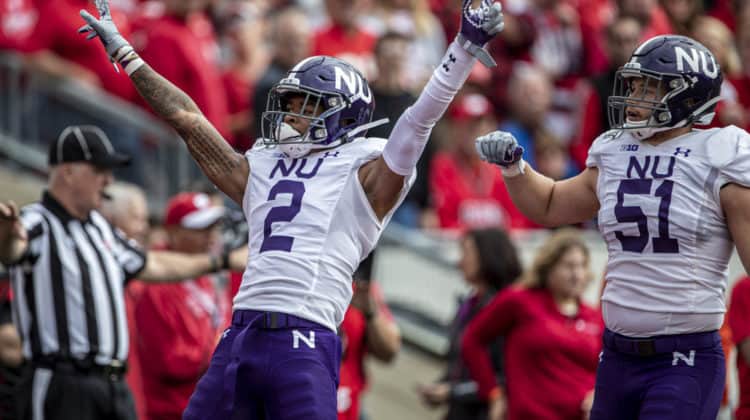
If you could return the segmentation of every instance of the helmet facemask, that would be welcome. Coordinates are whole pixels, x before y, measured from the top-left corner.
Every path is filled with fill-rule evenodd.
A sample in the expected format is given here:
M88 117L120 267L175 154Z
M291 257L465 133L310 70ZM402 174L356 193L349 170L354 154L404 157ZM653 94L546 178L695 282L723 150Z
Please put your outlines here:
M347 106L347 102L341 94L312 89L282 80L279 84L273 87L269 94L266 110L263 114L262 128L263 144L271 146L278 146L288 155L293 158L301 157L315 149L329 148L334 146L329 138L330 129L338 124L338 113ZM286 122L286 116L309 121L308 129L303 133L299 133ZM302 98L301 105L298 110L292 110L290 104L293 98Z
M672 125L672 114L669 107L670 100L687 89L688 85L681 75L654 74L635 68L628 68L628 64L616 73L613 95L608 98L608 113L611 128L627 130L637 138L642 139L650 137L654 133L687 125L687 120L683 120ZM647 110L649 114L645 119L635 120L628 116L628 110L635 110Z

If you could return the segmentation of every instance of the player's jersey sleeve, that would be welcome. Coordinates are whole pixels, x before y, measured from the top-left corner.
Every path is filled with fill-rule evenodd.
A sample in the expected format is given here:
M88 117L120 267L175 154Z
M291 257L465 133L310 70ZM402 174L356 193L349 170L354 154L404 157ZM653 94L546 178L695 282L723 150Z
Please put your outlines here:
M719 189L729 183L735 183L746 187L750 187L750 134L743 130L734 126L729 126L720 130L714 135L708 139L709 142L708 147L710 159L712 164L718 171L718 182L715 183L714 195L718 201L719 195Z
M617 130L611 130L602 134L596 138L589 149L587 158L586 159L586 167L600 167L601 163L601 157L605 146L616 139L621 132Z

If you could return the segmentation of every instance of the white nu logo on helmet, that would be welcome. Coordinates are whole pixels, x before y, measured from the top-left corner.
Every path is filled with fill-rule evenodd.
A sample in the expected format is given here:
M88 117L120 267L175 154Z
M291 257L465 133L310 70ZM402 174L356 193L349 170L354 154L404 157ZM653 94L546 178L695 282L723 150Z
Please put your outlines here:
M701 72L701 66L702 68L702 72L708 77L713 79L717 77L719 72L719 69L712 54L707 54L703 51L699 51L694 48L689 48L690 54L681 47L676 45L675 48L676 63L678 71L685 71L685 62L693 72ZM711 65L709 70L709 60Z
M337 66L334 67L335 79L335 85L336 89L342 89L342 82L345 84L347 89L353 97L352 100L360 99L369 104L372 100L372 94L365 82L355 71L345 70Z

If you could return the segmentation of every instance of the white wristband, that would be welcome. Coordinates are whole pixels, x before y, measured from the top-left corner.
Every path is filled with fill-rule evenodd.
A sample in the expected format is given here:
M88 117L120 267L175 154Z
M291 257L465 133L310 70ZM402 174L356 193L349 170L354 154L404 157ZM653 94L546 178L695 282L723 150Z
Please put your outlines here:
M515 177L519 175L523 175L525 172L525 165L526 167L525 161L522 159L508 167L499 166L504 177L509 178Z

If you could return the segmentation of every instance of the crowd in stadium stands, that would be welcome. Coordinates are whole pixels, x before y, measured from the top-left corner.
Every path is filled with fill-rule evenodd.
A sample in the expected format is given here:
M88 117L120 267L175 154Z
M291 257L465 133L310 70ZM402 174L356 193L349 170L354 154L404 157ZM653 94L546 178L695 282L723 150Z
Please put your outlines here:
M489 303L493 294L515 279L494 278L483 247L498 251L496 233L476 229L500 228L505 230L540 228L516 210L503 183L500 169L479 159L473 141L477 136L499 128L512 133L526 150L525 159L539 171L555 179L564 179L584 169L588 150L594 139L608 128L607 102L617 70L642 41L660 34L677 33L693 37L713 51L725 75L714 125L750 128L750 0L504 0L505 31L489 46L498 66L491 69L478 65L438 126L419 165L419 179L393 220L413 228L438 229L462 233L464 258L461 265L466 282L476 290L460 307L451 331L453 345L449 367L438 383L420 387L420 396L431 405L449 404L451 413L486 413L487 406L476 403L504 383L492 375L539 389L547 381L533 376L539 370L558 372L560 381L547 385L564 388L568 394L546 389L543 396L570 399L558 402L573 411L587 408L592 389L602 326L598 313L580 303L580 293L588 278L584 274L570 291L556 283L554 266L567 257L577 261L583 274L589 261L586 249L569 236L550 243L530 273L526 290L504 294L504 299ZM148 63L189 95L234 149L243 152L263 133L262 113L271 87L295 64L309 55L328 54L348 60L368 77L377 104L374 119L390 117L390 123L370 131L370 136L385 137L440 62L447 40L454 39L459 21L460 1L455 0L111 0L116 25ZM193 282L145 287L136 281L130 283L127 294L132 343L129 380L141 419L178 418L228 319L230 303L240 277L235 273L230 279L196 278ZM85 89L103 90L120 99L145 107L124 72L116 73L100 43L88 42L78 32L82 7L95 14L93 0L0 0L0 51L21 54L33 68ZM116 226L143 245L176 249L183 252L207 252L213 243L221 206L203 192L176 196L166 211L163 230L147 228L147 204L137 186L113 187L111 208L103 210ZM363 361L365 328L376 317L396 328L376 289L363 282L352 313L347 312L343 333L350 335L341 375L342 386L350 386L346 394L339 393L340 418L355 418L359 395L366 385ZM736 285L728 321L739 349L737 361L743 389L737 418L750 418L750 279ZM80 115L53 100L43 104L48 120L40 134L51 139L74 120L101 126L120 150L134 156L137 165L140 143L131 129ZM9 309L0 303L0 419L5 404L2 378L12 378L21 354L11 350L19 345L9 326ZM509 391L510 419L547 411L541 392ZM513 369L491 369L481 347L506 334L505 358L515 358ZM558 364L553 355L548 368L525 359L528 346L557 348L562 358L579 360L577 365ZM217 219L187 227L182 221L203 197L217 207ZM535 330L557 327L568 332L540 344ZM548 305L560 293L571 305ZM460 355L460 338L468 327L463 346L473 353ZM0 302L6 302L7 284L0 281ZM492 313L469 322L487 304ZM390 360L389 351L371 352L377 359ZM506 263L518 265L510 246ZM512 326L527 323L532 327L520 333ZM483 418L482 415L455 414L453 418ZM578 357L563 358L566 352L578 352ZM472 388L470 371L480 383ZM142 185L138 176L127 180Z
M750 124L750 7L746 1L718 0L521 0L505 2L506 28L490 49L499 66L491 70L478 65L445 119L435 132L420 167L421 178L394 220L411 227L460 229L495 226L518 230L536 227L513 208L496 169L481 163L471 151L469 129L483 133L494 127L513 133L526 150L525 158L532 166L555 179L567 178L583 168L587 151L594 138L609 127L606 104L616 70L640 42L658 34L677 33L692 36L710 48L724 69L725 80L715 126ZM410 103L437 64L448 40L455 36L459 2L444 0L192 0L113 0L113 19L148 63L192 97L210 121L238 151L247 150L262 133L262 115L270 86L303 57L319 54L335 55L352 63L368 76L376 94L378 117L388 116L392 123L369 134L386 137L396 118ZM0 49L22 52L32 66L91 89L102 89L122 99L143 105L125 74L113 72L100 47L77 34L79 8L95 9L87 0L5 0L0 3ZM128 127L112 127L101 121L77 121L102 125L119 149L137 156L141 150ZM50 139L70 121L70 110L52 101L43 104L50 121L42 128ZM143 182L136 175L129 181Z

